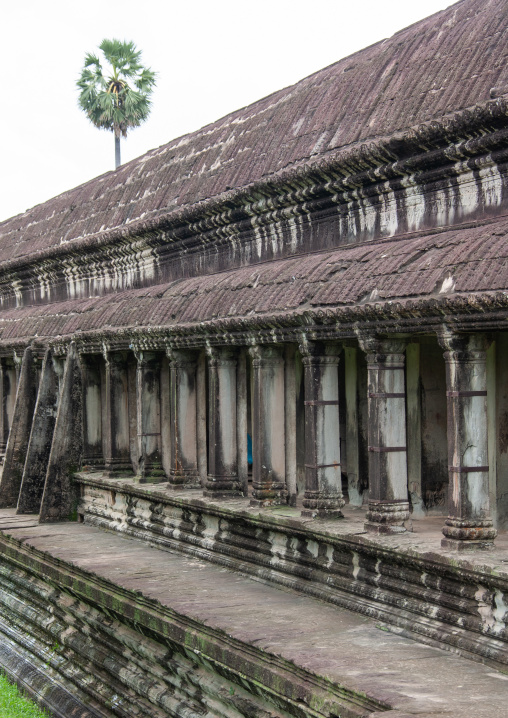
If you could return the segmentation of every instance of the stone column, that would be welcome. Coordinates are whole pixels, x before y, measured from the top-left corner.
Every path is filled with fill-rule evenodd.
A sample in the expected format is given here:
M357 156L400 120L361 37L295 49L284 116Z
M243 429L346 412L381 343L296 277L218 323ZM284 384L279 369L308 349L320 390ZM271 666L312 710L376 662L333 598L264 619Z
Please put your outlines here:
M239 483L244 496L248 496L248 401L247 396L248 392L247 387L247 356L246 349L242 348L238 353L237 364L237 441L238 473Z
M285 423L284 400L284 360L280 346L257 346L250 348L253 371L253 393L252 397L253 411L252 441L253 461L253 490L251 502L252 506L278 505L287 503L287 491L285 479Z
M160 408L162 464L165 477L169 477L172 465L171 454L172 432L171 425L172 421L171 416L171 382L169 358L165 355L161 362L160 389L160 395L161 401Z
M285 375L285 451L286 485L288 493L288 503L292 506L296 506L297 496L297 407L296 384L296 371L295 362L296 346L293 344L287 344L284 349Z
M160 397L161 362L162 356L159 352L143 351L135 352L137 362L136 373L136 396L138 451L138 470L140 481L149 481L156 482L163 479L164 473L162 465Z
M207 358L206 354L203 350L199 355L197 360L196 383L197 432L198 455L197 453L198 468L201 486L205 488L208 474L208 456L207 425Z
M422 426L420 376L420 344L415 342L407 343L406 352L407 436L407 454L408 490L411 501L413 518L420 518L426 515L423 499L422 486Z
M60 392L54 357L48 348L44 358L28 444L17 505L17 514L39 514L53 439Z
M81 441L83 429L82 422L82 391L81 378L75 344L72 342L68 348L61 378L58 405L44 485L44 490L40 506L39 523L69 519L75 508L77 498L76 491L71 478L81 459Z
M305 424L305 489L302 515L327 518L342 517L341 509L345 502L342 492L340 440L338 366L339 362L338 347L332 344L328 345L316 342L309 342L305 340L300 347L304 364Z
M33 419L37 393L36 378L36 357L29 346L24 351L19 383L15 396L15 401L10 430L7 443L3 470L0 481L0 508L16 507L18 499Z
M8 431L8 421L5 408L5 398L8 388L6 385L8 381L7 373L5 367L5 360L0 357L0 460L3 460L7 441Z
M239 482L237 464L237 436L236 397L237 379L236 374L237 360L234 351L229 347L220 348L210 347L208 351L208 391L209 395L208 408L208 431L209 445L208 474L204 492L205 496L222 497L241 495L241 487Z
M348 482L349 505L361 506L363 502L362 494L360 490L360 479L359 458L360 454L359 439L358 383L357 346L344 346L345 375L345 394L347 463L346 470Z
M104 394L105 408L103 420L103 447L106 472L113 476L120 474L133 474L130 456L128 382L127 363L126 352L107 351L105 355L105 369Z
M199 488L200 484L198 468L196 384L197 358L195 353L191 352L168 349L167 354L170 360L170 385L171 421L170 425L171 461L169 476L169 488Z
M497 533L489 512L489 477L488 454L486 353L488 343L484 335L463 336L444 331L439 338L441 346L445 349L447 388L447 416L449 483L449 515L442 530L445 537L442 541L442 547L461 550L465 549L490 548Z
M104 466L102 439L101 370L102 356L80 354L80 360L82 383L83 405L83 469L96 470Z
M407 479L406 408L405 380L404 376L405 340L387 340L365 339L359 343L367 354L368 376L368 444L369 478L369 504L365 528L369 531L380 533L395 533L405 531L404 523L409 519L409 505Z

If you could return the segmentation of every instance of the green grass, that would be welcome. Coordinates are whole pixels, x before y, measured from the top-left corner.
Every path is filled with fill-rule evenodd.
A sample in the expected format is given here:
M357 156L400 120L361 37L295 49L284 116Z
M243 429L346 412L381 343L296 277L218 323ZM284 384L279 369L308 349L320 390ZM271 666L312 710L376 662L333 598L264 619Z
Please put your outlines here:
M4 675L0 674L0 718L48 718L49 714L43 711L35 704L22 696L17 687L9 682Z

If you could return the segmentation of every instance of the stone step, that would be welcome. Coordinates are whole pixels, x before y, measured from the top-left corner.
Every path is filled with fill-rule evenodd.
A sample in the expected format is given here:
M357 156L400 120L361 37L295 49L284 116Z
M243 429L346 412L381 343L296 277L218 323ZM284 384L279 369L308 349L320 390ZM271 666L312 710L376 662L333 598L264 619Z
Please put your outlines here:
M421 718L453 714L454 718L490 718L508 715L507 703L508 675L432 646L423 645L389 630L387 625L288 589L265 584L216 565L180 554L160 551L141 542L82 524L66 523L26 526L26 517L15 517L6 510L1 510L0 520L12 522L2 530L3 551L7 557L16 545L8 536L22 543L20 547L40 558L43 552L50 563L57 559L61 570L90 572L98 581L110 583L161 608L223 635L225 641L231 640L245 652L254 651L257 660L262 662L260 675L267 675L281 666L293 666L296 672L337 687L350 696L366 696L364 707L355 713L350 706L343 715L388 715L395 718L417 715Z

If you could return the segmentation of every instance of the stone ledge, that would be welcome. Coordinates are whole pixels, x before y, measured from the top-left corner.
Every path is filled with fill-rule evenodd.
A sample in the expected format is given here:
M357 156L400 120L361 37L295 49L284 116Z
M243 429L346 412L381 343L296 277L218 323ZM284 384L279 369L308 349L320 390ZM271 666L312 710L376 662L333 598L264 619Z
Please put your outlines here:
M33 547L0 533L2 588L0 592L0 631L5 639L15 641L25 655L25 673L30 665L45 664L49 681L61 685L63 690L85 692L100 716L165 716L176 710L196 710L193 683L199 683L203 693L201 710L216 710L218 700L225 704L222 712L212 713L219 718L231 714L269 718L339 716L359 718L375 710L386 710L390 707L382 701L335 683L277 655L271 655L251 644L245 644L220 629L181 614L136 590L130 590L105 578ZM168 668L178 674L178 679L161 677L158 665L168 664L168 648L173 662ZM222 684L235 686L225 695L215 695L219 676ZM110 696L117 696L114 712L107 709ZM129 562L129 571L139 571L140 566ZM0 662L9 673L9 665L0 655ZM55 523L56 534L61 536L63 530ZM106 533L103 547L111 541ZM92 708L83 718L95 715Z
M62 681L68 681L102 703L102 716L157 718L206 711L219 718L339 718L390 714L398 718L420 715L436 718L448 710L457 718L469 718L473 707L476 718L502 715L506 707L505 674L391 633L387 625L287 589L282 590L178 553L160 551L125 536L74 523L31 524L7 510L0 513L11 526L1 534L0 629L3 635L15 628L24 634L21 642L29 653L38 655Z
M79 512L87 524L129 535L162 549L181 552L216 563L267 582L289 587L334 604L384 621L395 629L429 644L441 646L499 667L508 665L508 633L506 622L508 599L508 574L503 561L507 555L500 547L492 557L461 557L439 550L440 530L388 537L367 535L363 531L363 511L353 508L345 520L319 521L298 517L298 509L275 507L261 510L247 507L244 499L218 503L200 497L190 498L191 492L167 495L162 484L147 488L124 481L109 481L80 474L77 479L81 486L82 496ZM433 521L440 526L442 518Z

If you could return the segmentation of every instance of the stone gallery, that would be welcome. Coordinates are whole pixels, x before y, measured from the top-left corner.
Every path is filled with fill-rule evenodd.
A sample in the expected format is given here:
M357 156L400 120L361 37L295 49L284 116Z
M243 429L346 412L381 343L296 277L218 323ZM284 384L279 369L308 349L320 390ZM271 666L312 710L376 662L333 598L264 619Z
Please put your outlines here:
M336 718L434 716L508 717L508 53L507 0L462 0L451 7L256 103L0 224L0 551L0 667L56 716L107 717Z

